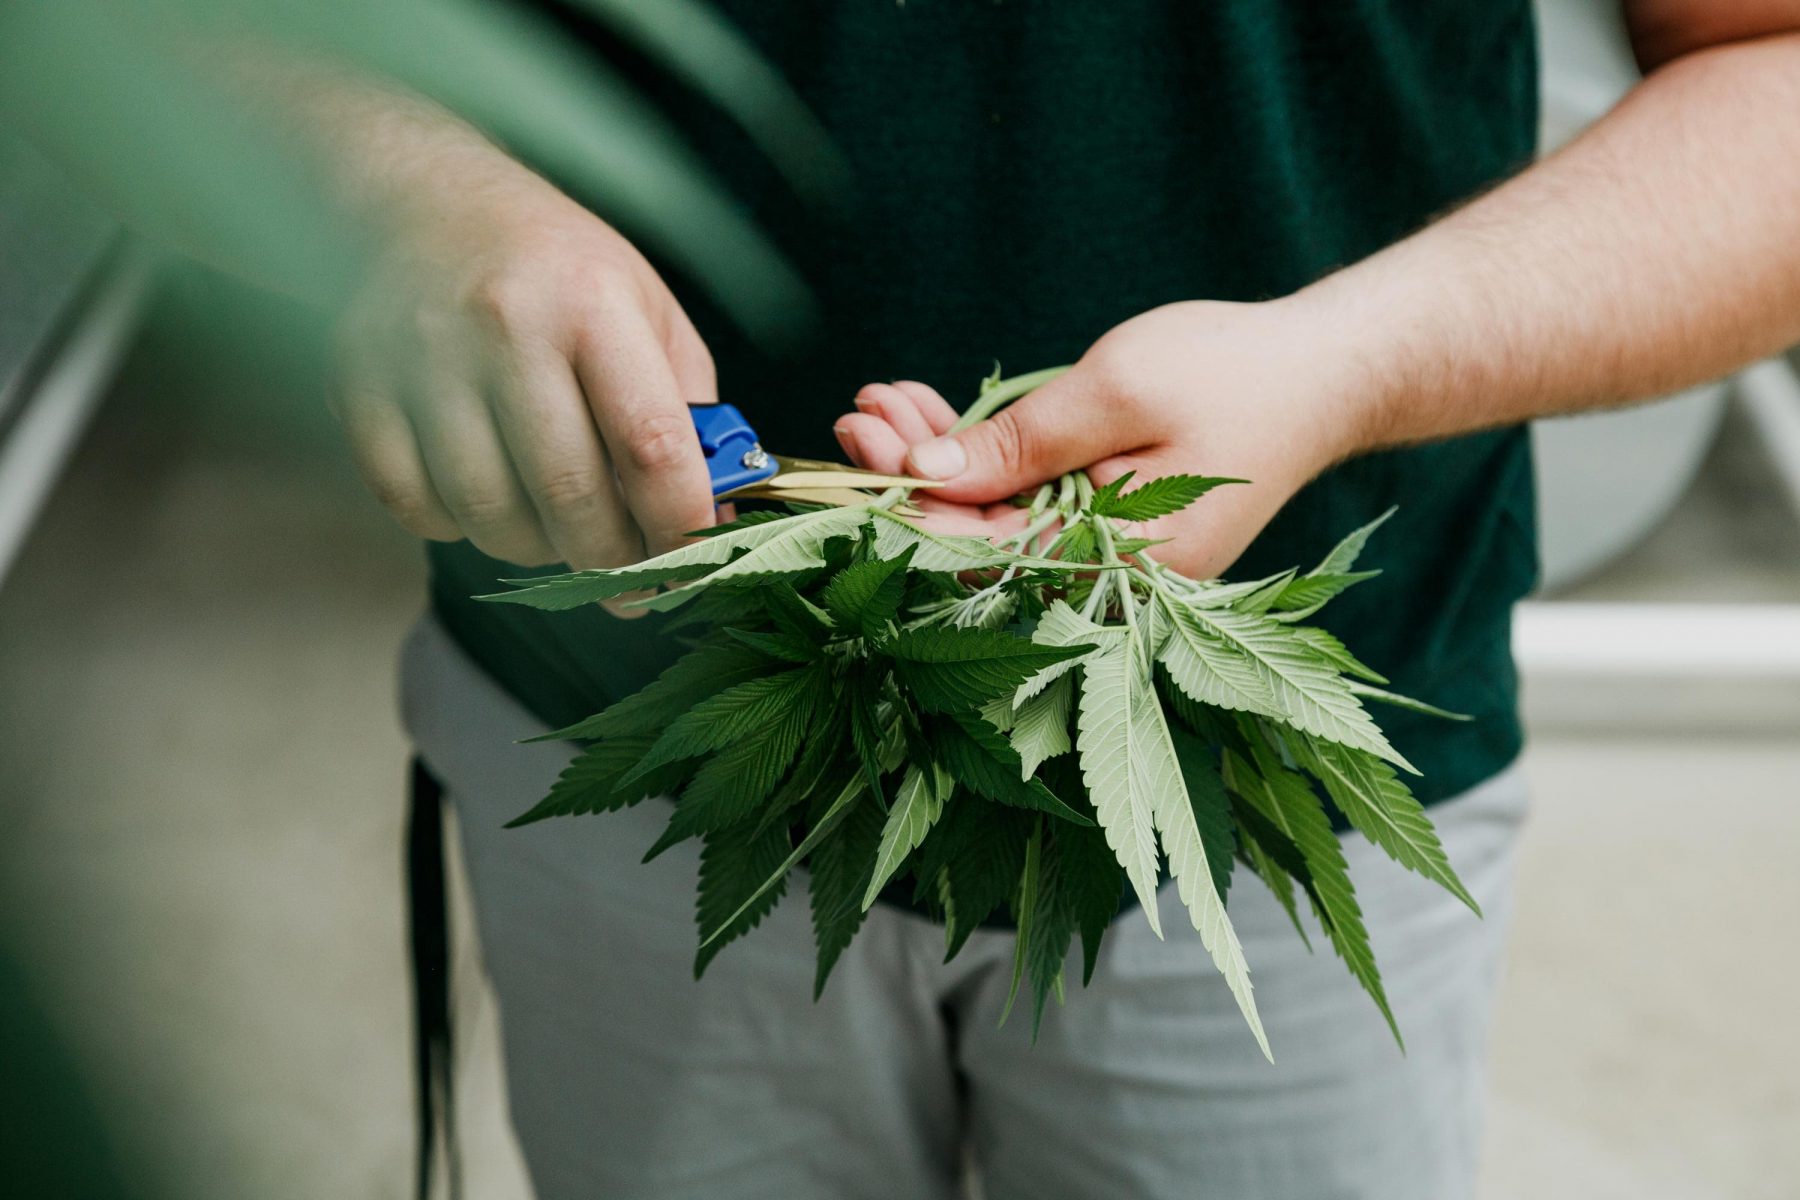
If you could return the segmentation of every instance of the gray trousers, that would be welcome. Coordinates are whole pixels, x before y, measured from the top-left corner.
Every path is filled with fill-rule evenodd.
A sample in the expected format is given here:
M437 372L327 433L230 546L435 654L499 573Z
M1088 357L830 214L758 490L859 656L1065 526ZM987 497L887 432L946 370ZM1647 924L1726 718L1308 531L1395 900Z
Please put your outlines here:
M1407 1046L1405 1055L1314 926L1310 954L1264 885L1240 871L1228 898L1276 1059L1265 1062L1169 887L1161 895L1167 942L1156 940L1140 913L1125 913L1107 939L1090 987L1071 979L1065 1006L1048 1008L1035 1047L1026 1012L998 1026L1010 979L1011 935L982 930L946 965L942 929L915 915L878 905L837 967L820 1003L810 1002L814 954L803 881L753 933L722 951L700 983L693 980L695 844L639 864L668 817L667 802L647 801L626 812L500 828L542 796L571 753L565 744L513 745L543 727L477 670L429 620L416 629L403 656L403 707L410 734L459 815L484 960L498 999L512 1118L540 1199L935 1200L961 1195L968 1162L987 1199L1458 1200L1471 1196L1480 1141L1489 1019L1511 902L1513 856L1527 801L1517 766L1432 811L1452 861L1487 915L1483 921L1355 835L1345 845L1378 961Z

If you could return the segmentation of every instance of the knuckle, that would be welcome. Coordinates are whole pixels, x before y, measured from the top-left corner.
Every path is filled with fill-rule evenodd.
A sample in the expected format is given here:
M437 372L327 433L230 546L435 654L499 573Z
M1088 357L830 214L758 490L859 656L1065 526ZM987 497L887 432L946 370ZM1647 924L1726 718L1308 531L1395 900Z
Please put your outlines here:
M451 507L465 527L474 533L490 538L504 538L521 525L520 515L510 496L495 492L464 490L451 499Z
M638 419L627 433L622 449L629 467L640 473L656 473L668 470L678 465L694 444L695 436L691 421L677 413L654 413Z
M551 469L537 481L535 490L539 498L550 507L557 509L588 509L603 497L604 480L598 469L582 466Z
M1027 469L1034 461L1039 438L1029 418L1017 409L1005 409L987 422L989 452L995 466L1004 475L1013 476Z
M529 322L535 291L528 281L519 279L507 272L496 272L483 275L468 285L462 297L463 307L485 325L500 333L513 333Z

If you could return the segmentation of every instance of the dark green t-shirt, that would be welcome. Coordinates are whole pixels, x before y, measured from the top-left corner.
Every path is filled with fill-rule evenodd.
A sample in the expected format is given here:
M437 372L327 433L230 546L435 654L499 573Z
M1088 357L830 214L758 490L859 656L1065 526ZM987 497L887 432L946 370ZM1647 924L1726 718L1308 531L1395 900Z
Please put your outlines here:
M707 160L808 275L829 314L826 336L794 358L758 354L678 277L674 281L715 354L723 397L740 405L769 443L793 454L836 457L830 426L863 382L901 377L924 379L965 400L996 358L1013 372L1073 361L1107 328L1154 305L1192 298L1251 300L1282 295L1388 244L1527 161L1534 147L1535 43L1527 0L718 0L817 111L855 169L859 197L848 216L826 220L799 204L731 122L626 57ZM1332 603L1325 623L1399 690L1476 718L1455 724L1390 709L1377 714L1397 747L1425 772L1415 787L1425 802L1452 796L1500 770L1521 746L1509 637L1510 605L1534 583L1536 568L1529 445L1522 429L1364 457L1335 469L1296 496L1231 572L1243 579L1314 563L1345 532L1398 504L1364 558L1385 573ZM434 609L475 660L548 724L567 724L640 687L676 654L654 618L622 624L596 608L557 615L467 600L522 572L461 544L432 547ZM572 34L594 34L565 12Z

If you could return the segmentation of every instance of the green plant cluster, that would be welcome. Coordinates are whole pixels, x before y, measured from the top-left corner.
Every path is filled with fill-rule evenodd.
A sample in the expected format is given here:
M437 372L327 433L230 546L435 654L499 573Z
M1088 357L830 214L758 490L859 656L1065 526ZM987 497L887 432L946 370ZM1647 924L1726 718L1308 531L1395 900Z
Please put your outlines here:
M749 931L782 899L794 868L804 866L818 953L815 995L880 895L911 901L944 921L948 958L997 912L1016 926L1012 997L1027 989L1035 1029L1078 940L1082 982L1091 978L1103 938L1129 894L1161 937L1156 887L1168 878L1266 1054L1246 961L1224 903L1239 865L1261 878L1296 923L1304 903L1350 971L1394 1026L1328 804L1401 864L1437 882L1474 908L1402 774L1413 769L1384 737L1363 702L1381 701L1451 716L1394 694L1333 635L1305 623L1335 596L1375 573L1354 568L1365 541L1386 516L1350 534L1314 570L1243 583L1189 580L1154 559L1151 542L1131 531L1233 481L1184 475L1095 487L1076 472L1031 497L1026 528L1006 544L930 533L894 510L905 494L896 489L864 505L750 513L675 551L632 567L532 579L489 599L559 611L652 589L633 605L671 611L694 645L656 681L590 719L543 736L587 743L542 802L514 822L607 811L671 796L669 825L645 859L691 837L700 839L697 976L723 945Z

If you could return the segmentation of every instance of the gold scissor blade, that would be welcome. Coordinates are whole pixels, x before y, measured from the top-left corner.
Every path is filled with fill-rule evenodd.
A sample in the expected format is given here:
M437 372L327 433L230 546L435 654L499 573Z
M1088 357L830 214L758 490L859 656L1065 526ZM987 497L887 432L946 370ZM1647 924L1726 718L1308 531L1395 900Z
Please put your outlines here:
M852 487L876 490L892 487L931 488L943 486L943 482L917 479L909 476L885 474L836 463L794 458L778 455L773 457L778 467L777 473L763 483L786 488Z
M831 488L819 487L795 490L772 486L770 480L736 489L716 498L721 502L744 500L772 500L831 505L842 507L866 505L876 499L876 494L852 488Z

